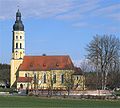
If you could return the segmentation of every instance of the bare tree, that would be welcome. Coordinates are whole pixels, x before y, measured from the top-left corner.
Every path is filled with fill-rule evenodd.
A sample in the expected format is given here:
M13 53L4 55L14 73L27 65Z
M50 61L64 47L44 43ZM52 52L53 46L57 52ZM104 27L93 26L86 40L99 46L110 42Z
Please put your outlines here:
M68 97L70 93L70 91L73 87L74 83L72 77L72 72L71 71L67 72L69 71L65 72L64 77L64 86L65 86L68 93Z
M102 79L101 86L102 84L102 89L105 89L106 87L108 74L111 70L111 67L114 72L115 72L116 67L115 69L116 64L115 62L119 60L120 54L120 42L119 38L116 37L111 35L109 35L111 36L107 35L102 36L96 35L93 39L87 46L87 48L86 48L88 52L87 57L94 65L96 69L96 71L98 74L98 76L100 72L101 73ZM118 62L117 63L118 65Z
M93 83L97 83L95 82L95 78L91 76L94 75L91 73L95 72L95 68L93 64L92 64L90 60L86 59L84 59L84 61L83 59L81 63L80 61L80 68L81 68L84 80L83 81L83 91L86 85L88 88L92 88L94 87L89 87L87 86L91 86L89 85L93 86ZM91 74L91 75L90 76L90 74ZM93 80L93 78L94 78L94 79Z
M53 95L54 87L53 89L55 82L56 84L56 73L53 71L55 70L52 70L47 73L48 85L48 95L51 96ZM55 75L55 78L54 76Z
M88 59L85 59L81 61L79 66L83 72L94 72L95 71L95 67L93 63Z

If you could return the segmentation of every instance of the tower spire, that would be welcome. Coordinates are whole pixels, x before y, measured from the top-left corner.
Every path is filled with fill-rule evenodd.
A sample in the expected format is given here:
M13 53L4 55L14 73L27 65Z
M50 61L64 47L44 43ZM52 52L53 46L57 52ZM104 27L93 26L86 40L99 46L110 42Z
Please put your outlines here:
M18 75L17 71L19 67L23 60L23 58L25 55L25 37L24 26L21 19L21 14L19 10L19 8L16 13L16 20L14 25L13 26L13 32L12 47L12 55L11 64L10 79L10 86L15 86L13 85L17 86L16 85L17 76L15 75Z
M14 25L13 26L13 31L24 31L24 26L21 19L21 12L19 11L19 7L16 13L16 20Z
M19 13L19 5L17 5L18 10L17 10Z
M16 13L16 20L14 25L13 26L13 42L12 49L13 57L11 58L18 59L23 59L23 58L25 54L25 45L24 36L25 38L24 33L24 26L21 20L21 14L18 8L18 11Z

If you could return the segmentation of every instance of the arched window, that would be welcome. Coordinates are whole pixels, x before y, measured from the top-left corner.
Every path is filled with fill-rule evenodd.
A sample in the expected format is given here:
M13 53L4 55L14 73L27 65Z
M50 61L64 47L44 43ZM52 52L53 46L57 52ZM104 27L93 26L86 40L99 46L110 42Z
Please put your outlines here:
M21 82L20 87L21 88L23 88L23 84Z
M61 83L64 83L64 74L62 74L61 77Z
M19 51L15 51L16 57L18 52Z
M20 39L22 39L22 36L20 36Z
M56 83L56 74L54 74L53 77L53 83Z
M44 74L44 75L43 78L44 76L43 82L46 83L46 74Z
M20 43L20 49L22 49L22 43Z
M18 39L18 36L16 36L16 39Z
M37 77L35 72L34 74L34 84L38 83L37 82Z
M16 49L18 49L18 43L16 43Z
M28 77L27 74L28 73L25 73L25 77Z
M78 75L77 77L77 81L79 79Z
M21 59L22 52L20 52L20 57Z
M35 72L34 75L34 79L36 82L37 77Z

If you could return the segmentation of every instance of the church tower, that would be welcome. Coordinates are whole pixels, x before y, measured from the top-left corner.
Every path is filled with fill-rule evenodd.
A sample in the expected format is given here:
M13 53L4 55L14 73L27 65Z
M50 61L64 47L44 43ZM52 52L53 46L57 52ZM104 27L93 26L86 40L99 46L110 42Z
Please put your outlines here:
M18 8L18 11L16 13L16 20L14 25L13 26L13 33L12 48L12 54L11 65L10 80L10 86L13 87L11 86L16 86L16 80L18 76L18 73L17 72L19 67L23 60L23 58L25 54L25 37L24 26L21 20L21 14Z

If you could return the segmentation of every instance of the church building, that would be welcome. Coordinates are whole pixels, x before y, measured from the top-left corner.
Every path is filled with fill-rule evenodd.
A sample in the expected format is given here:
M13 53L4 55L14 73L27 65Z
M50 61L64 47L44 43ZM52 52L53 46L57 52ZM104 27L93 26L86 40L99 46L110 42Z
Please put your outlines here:
M25 55L25 35L24 26L21 19L21 14L19 10L19 8L16 14L16 20L14 25L13 26L13 31L12 50L11 68L10 77L10 85L11 87L15 87L18 89L48 89L51 87L54 89L66 89L66 86L70 84L74 86L73 87L75 90L76 88L80 90L84 89L84 83L83 85L84 79L81 69L76 69L73 64L71 59L68 55L52 56L44 55L46 54L39 56L29 56Z

